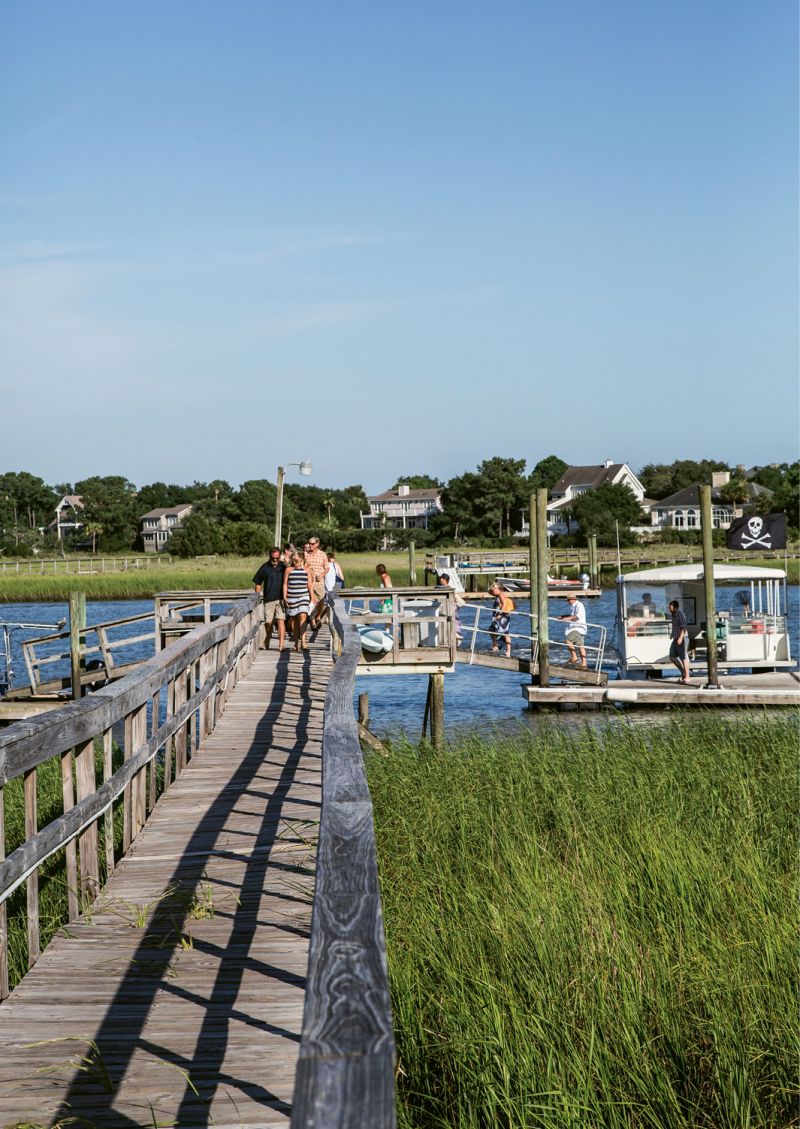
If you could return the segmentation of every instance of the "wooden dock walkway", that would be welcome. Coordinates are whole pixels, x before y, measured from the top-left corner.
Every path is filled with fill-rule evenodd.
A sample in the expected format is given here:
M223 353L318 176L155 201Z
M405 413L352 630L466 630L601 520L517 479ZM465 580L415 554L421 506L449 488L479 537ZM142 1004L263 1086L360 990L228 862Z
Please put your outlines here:
M0 1008L0 1124L52 1125L72 1118L101 1127L164 1126L268 1127L288 1124L301 1035L321 797L323 707L331 666L326 630L321 632L307 654L259 652L248 674L232 689L222 718L168 792L160 798L150 818L91 909L58 934Z

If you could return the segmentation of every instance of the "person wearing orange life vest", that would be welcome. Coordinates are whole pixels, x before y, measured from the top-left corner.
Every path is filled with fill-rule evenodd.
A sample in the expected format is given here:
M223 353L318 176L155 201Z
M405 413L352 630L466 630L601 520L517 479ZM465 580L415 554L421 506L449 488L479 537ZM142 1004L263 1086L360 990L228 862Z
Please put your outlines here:
M514 600L495 582L489 588L489 593L494 596L493 615L489 630L492 642L492 654L499 654L498 638L502 637L505 647L505 656L511 658L510 616L515 609Z

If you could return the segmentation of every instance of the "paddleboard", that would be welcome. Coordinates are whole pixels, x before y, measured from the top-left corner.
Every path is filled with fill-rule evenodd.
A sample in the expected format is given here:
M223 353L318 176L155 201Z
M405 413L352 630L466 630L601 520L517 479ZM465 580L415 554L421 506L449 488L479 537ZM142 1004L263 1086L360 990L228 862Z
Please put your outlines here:
M387 652L391 650L393 646L393 639L391 635L379 628L373 628L366 625L357 627L361 638L361 644L363 649L372 653L378 653Z

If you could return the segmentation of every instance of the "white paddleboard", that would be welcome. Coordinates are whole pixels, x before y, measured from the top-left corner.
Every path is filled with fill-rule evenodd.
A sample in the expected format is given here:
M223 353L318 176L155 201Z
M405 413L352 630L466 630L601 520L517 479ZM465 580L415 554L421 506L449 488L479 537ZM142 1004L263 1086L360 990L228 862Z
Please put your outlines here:
M365 625L357 627L361 638L361 644L363 649L372 653L378 653L387 652L391 650L393 646L393 639L391 635L379 628L373 628Z

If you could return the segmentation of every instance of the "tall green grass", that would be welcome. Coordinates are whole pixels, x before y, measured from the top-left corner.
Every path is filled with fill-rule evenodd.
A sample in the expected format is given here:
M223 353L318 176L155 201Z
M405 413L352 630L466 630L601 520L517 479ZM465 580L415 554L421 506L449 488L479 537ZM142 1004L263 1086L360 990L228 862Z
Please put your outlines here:
M769 1129L798 1124L795 975L796 969L797 719L783 716L773 720L680 720L664 728L558 729L465 741L438 755L429 748L397 747L390 758L369 758L399 1062L400 1126L674 1129Z
M264 558L235 558L213 557L186 561L174 560L155 569L130 570L126 572L41 575L24 573L0 575L0 603L55 602L66 601L72 591L84 592L90 600L150 599L158 591L252 589L252 579ZM408 559L406 554L371 554L338 554L348 586L376 586L375 564L385 560L396 586L406 585L408 581ZM418 580L422 584L424 559L418 556Z

